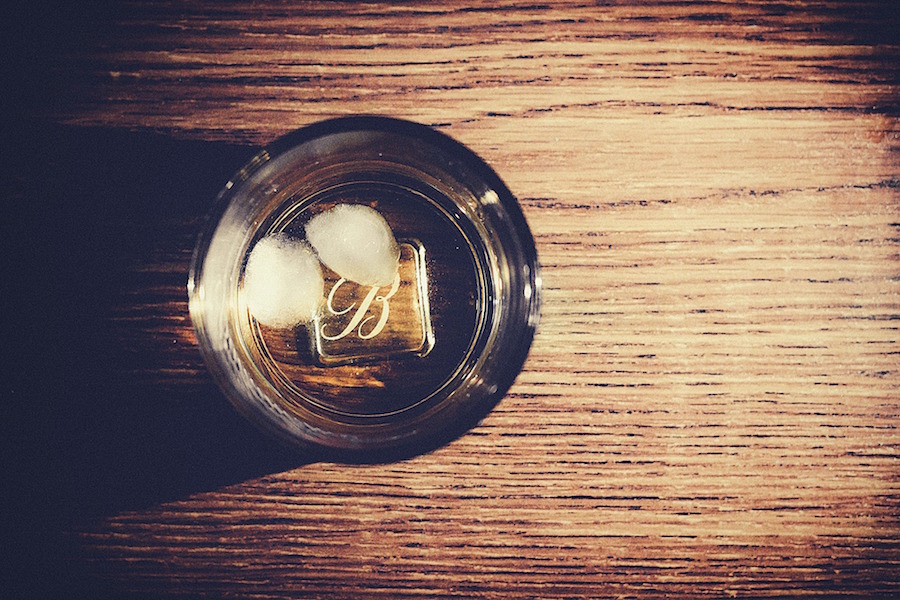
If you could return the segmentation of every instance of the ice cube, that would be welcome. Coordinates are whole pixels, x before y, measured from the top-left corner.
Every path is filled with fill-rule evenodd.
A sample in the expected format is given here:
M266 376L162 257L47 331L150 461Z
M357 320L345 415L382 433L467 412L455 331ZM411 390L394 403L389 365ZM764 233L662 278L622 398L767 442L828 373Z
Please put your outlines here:
M398 270L399 262L399 248L390 227L382 215L370 206L352 204L339 204L325 212L318 214L309 221L305 228L307 239L325 265L344 279L368 286L384 286L392 283Z
M250 254L245 271L243 293L250 312L261 324L278 328L292 328L309 321L314 317L322 301L324 293L324 281L319 262L312 250L305 243L282 234L275 234L263 238L257 242Z

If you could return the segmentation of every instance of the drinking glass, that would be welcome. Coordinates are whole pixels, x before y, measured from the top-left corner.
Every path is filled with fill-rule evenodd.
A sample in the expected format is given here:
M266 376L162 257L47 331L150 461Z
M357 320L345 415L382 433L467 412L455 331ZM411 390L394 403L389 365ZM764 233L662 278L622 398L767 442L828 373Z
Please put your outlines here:
M195 246L188 283L190 312L201 351L215 380L241 414L281 439L338 460L358 461L391 460L434 449L465 432L485 416L505 394L524 364L539 318L541 282L535 244L518 203L494 171L469 149L433 128L407 121L383 117L348 117L320 122L291 133L261 151L224 186ZM364 205L377 211L389 225L399 248L399 265L394 283L382 287L356 284L323 265L324 295L313 320L295 327L271 327L257 321L247 303L245 281L248 257L258 240L275 235L304 240L305 225L313 218L340 205Z

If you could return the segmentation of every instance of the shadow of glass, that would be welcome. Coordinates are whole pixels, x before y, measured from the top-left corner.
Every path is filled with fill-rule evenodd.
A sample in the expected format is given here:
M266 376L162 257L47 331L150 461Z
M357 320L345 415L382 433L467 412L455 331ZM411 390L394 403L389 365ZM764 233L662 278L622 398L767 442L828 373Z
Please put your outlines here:
M7 216L3 225L8 261L5 310L7 354L6 400L2 404L5 474L7 528L23 562L32 566L54 560L60 534L123 511L139 509L306 464L313 458L276 444L239 416L208 376L192 334L185 287L191 250L203 216L221 187L255 152L251 147L173 139L149 132L128 132L43 125L21 125L5 153Z

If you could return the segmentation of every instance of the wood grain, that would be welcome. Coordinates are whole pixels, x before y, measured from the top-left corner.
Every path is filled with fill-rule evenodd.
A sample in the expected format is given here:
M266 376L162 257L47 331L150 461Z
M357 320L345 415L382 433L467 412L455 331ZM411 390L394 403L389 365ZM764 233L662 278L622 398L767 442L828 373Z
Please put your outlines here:
M29 116L76 133L110 130L173 140L172 165L160 158L157 170L190 179L190 155L220 158L222 174L205 161L204 198L174 186L164 211L152 210L158 196L136 201L146 207L104 315L114 348L129 348L133 357L115 361L113 379L133 387L97 388L155 417L149 438L181 442L153 480L184 493L155 495L163 504L129 502L65 530L90 588L152 595L276 598L307 597L891 597L900 593L900 335L900 126L900 50L892 7L882 2L513 3L509 2L424 4L130 3L45 65L53 96L29 104ZM531 354L516 384L494 412L464 437L428 455L386 465L309 464L251 469L227 448L263 447L225 437L244 429L204 430L206 464L182 457L192 430L173 435L168 410L196 425L223 400L211 389L187 316L184 279L205 202L251 148L314 120L351 113L388 114L434 125L484 156L519 198L537 241L545 281L542 320ZM215 465L215 449L244 467L219 478L200 475Z

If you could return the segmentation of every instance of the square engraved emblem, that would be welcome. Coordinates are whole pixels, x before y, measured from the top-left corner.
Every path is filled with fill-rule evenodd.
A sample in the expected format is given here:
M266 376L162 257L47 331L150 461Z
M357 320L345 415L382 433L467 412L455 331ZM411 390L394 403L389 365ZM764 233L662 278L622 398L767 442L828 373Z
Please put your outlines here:
M322 366L334 366L357 362L368 362L395 355L410 353L425 356L434 346L434 338L429 309L424 247L418 241L404 241L399 243L400 249L399 270L392 284L380 287L362 285L342 278L328 269L324 269L326 298L324 306L310 328L313 353L316 361Z

